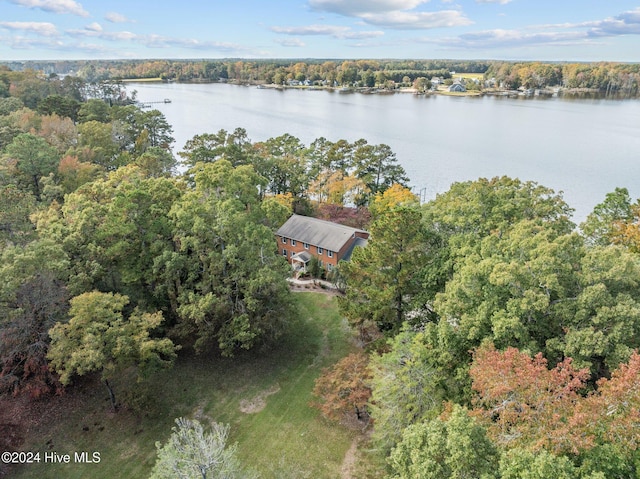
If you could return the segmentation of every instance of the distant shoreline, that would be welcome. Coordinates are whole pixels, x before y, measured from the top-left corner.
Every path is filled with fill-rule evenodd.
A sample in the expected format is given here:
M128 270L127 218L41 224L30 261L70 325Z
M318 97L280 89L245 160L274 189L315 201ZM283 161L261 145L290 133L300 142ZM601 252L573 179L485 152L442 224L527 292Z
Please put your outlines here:
M556 86L551 88L510 90L497 88L481 90L468 90L464 92L449 92L446 86L441 86L435 90L420 91L410 87L403 87L392 89L381 87L334 87L319 85L286 85L268 84L255 82L219 81L210 81L202 80L177 82L173 80L168 81L158 77L139 79L130 78L118 80L124 83L172 83L195 84L224 84L282 91L288 90L321 91L340 93L353 93L382 95L399 94L411 94L419 96L431 96L436 95L456 97L475 97L488 96L511 97L557 97L566 96L579 99L583 97L590 99L598 98L607 99L637 99L637 97L627 97L619 95L607 95L596 88L568 88Z

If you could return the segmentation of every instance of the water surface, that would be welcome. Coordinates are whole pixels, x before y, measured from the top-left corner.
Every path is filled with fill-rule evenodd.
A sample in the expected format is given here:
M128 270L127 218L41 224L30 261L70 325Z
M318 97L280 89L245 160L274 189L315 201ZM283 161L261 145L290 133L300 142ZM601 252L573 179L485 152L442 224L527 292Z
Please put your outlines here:
M579 222L616 187L627 187L634 199L640 196L640 101L594 99L419 96L410 94L370 95L310 90L276 90L224 84L141 84L130 85L138 92L139 101L158 101L168 97L172 102L152 105L164 114L174 129L175 151L181 151L185 142L197 134L245 128L251 141L259 141L287 133L297 137L307 145L320 136L335 141L342 139L353 141L362 138L373 144L383 143L389 145L408 174L415 190L430 199L447 190L452 182L504 175L534 181L564 193L565 200L576 210L574 221Z

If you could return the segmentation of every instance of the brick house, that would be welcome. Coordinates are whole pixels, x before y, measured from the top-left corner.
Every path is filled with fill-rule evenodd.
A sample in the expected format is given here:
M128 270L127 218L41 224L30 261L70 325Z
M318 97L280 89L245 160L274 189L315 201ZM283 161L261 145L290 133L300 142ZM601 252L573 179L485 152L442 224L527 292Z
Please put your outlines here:
M322 267L330 271L342 260L348 260L356 246L365 246L369 236L368 232L358 229L319 219L294 214L280 227L276 233L279 252L297 269L305 270L312 257L318 258Z

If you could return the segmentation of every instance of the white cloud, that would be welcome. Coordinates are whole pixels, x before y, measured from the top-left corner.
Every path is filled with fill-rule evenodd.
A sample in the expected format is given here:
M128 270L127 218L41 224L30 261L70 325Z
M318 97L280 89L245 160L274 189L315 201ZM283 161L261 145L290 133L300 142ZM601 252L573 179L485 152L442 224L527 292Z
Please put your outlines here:
M87 31L102 32L103 30L102 26L98 23L97 22L93 22L85 27Z
M384 35L384 31L360 31L362 32L354 31L345 33L342 37L337 38L356 39L361 39L376 38Z
M495 29L464 34L456 37L440 38L436 39L430 38L420 40L425 43L431 43L454 49L483 49L506 48L515 48L544 45L555 46L582 45L594 44L586 32L576 31L552 32L526 32L517 30Z
M46 40L39 38L16 36L5 38L0 37L0 41L4 44L9 45L12 49L19 50L29 50L37 48L54 49L62 45L62 43L58 40Z
M629 35L640 35L640 7L616 16L602 20L579 23L573 23L534 25L519 30L505 29L495 29L463 34L456 37L440 38L424 38L419 41L457 49L506 48L515 48L544 45L553 46L582 45L592 45L597 44L598 39Z
M23 31L37 34L37 35L50 37L59 35L59 34L56 28L52 23L46 22L0 22L0 27L11 30L18 31Z
M355 39L372 38L381 36L385 33L381 31L353 31L350 27L326 25L308 25L310 26L292 27L281 27L277 26L271 27L272 32L290 35L301 35L305 36L316 35L324 35L342 39Z
M77 30L78 29L67 30L66 32L69 36L76 37L84 37L99 38L104 40L117 41L125 41L134 40L140 37L136 34L128 31L112 32L105 31L99 24L94 22L83 29Z
M465 26L473 23L459 10L424 11L416 9L430 0L309 0L309 4L313 9L325 11L356 18L367 24L394 29L410 30L415 29L427 29L448 27ZM443 0L447 2L452 0Z
M618 16L600 21L582 23L581 25L589 28L588 32L590 36L614 36L632 34L636 35L640 34L640 6L634 10L624 12Z
M72 14L88 18L89 14L82 6L82 5L73 0L8 0L12 3L30 8L40 9L44 11L59 14Z
M100 45L81 43L67 43L57 38L39 38L15 36L10 38L4 37L0 37L0 42L11 47L13 50L31 50L40 49L56 51L68 53L69 52L76 52L93 55L105 53L109 52L110 57L115 55L116 51L111 51Z
M105 31L99 23L94 22L79 30L68 30L64 33L72 37L82 37L99 38L103 40L109 40L113 41L124 40L134 40L139 36L131 32L111 32Z
M349 16L360 16L361 14L390 12L401 10L410 10L415 8L422 4L426 3L430 0L309 0L309 4L313 9L323 11Z
M395 29L428 29L469 25L474 23L457 10L446 10L435 12L391 12L384 14L366 14L361 17L368 23L379 26Z
M476 0L476 3L481 3L483 4L490 3L507 4L511 2L513 0Z
M326 25L308 25L310 26L292 27L283 27L275 26L270 28L273 32L291 35L334 35L340 32L350 30L349 27L334 26Z
M480 48L531 45L547 44L566 45L571 44L584 43L586 36L584 32L566 31L568 32L543 32L527 33L515 30L510 30L497 29L460 35L455 43L459 46L463 46L467 48Z
M297 38L279 38L274 40L274 41L282 46L287 47L303 47L307 45L301 40Z
M174 47L187 49L217 52L231 56L236 55L251 55L262 56L266 53L256 51L238 44L227 42L206 41L190 38L178 38L155 34L148 34L142 35L127 31L117 31L113 32L104 30L102 26L96 22L86 25L83 29L72 29L65 32L68 36L75 38L90 38L110 42L124 42L142 45L148 48L161 49Z
M115 12L108 12L104 17L106 20L112 23L135 23L135 21L128 19L125 15Z

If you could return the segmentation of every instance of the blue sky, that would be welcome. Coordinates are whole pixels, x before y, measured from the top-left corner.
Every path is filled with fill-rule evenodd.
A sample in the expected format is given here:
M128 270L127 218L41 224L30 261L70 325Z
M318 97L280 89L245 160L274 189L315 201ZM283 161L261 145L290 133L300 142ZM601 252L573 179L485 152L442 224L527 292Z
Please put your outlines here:
M640 62L640 0L275 0L197 1L95 0L0 0L0 60L168 58L421 58L594 61Z

